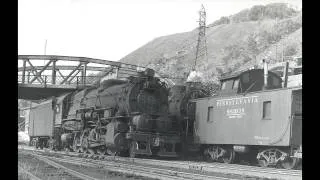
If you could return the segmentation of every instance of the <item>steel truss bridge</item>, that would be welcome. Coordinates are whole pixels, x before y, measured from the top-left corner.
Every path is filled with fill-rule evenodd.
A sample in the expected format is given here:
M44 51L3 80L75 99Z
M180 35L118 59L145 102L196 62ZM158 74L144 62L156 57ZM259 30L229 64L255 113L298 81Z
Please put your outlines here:
M139 71L142 71L146 69L145 67L112 61L83 57L66 56L46 55L18 55L18 99L37 100L59 95L63 93L77 90L96 85L101 78L115 78L120 79L132 76L137 76ZM165 82L170 86L174 83L168 79L162 78L160 79ZM157 73L156 76L160 77ZM73 64L75 65L68 65Z

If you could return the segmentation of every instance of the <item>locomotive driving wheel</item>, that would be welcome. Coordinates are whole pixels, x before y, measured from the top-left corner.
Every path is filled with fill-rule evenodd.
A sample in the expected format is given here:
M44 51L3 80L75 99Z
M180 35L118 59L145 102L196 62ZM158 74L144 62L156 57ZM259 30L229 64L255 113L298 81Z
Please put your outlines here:
M96 154L96 149L94 148L88 148L87 150L89 154L94 155L92 154Z
M115 156L117 153L116 149L112 148L107 148L106 151L107 154L111 156Z
M83 137L81 145L81 149L80 147L81 151L81 152L86 153L88 153L88 147L89 145L88 141L88 137Z
M97 148L97 153L100 155L105 155L106 153L106 147L104 146L100 146L102 147Z
M80 141L79 137L76 137L73 142L73 144L72 148L74 152L80 153L80 151L81 151L79 146L78 145Z

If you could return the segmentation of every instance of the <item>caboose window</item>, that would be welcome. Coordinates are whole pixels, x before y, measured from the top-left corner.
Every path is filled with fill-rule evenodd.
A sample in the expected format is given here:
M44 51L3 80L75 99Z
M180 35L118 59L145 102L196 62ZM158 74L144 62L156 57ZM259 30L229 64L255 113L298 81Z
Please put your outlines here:
M271 119L271 101L264 101L263 104L263 119Z
M233 89L238 89L239 83L239 79L235 79L237 80L234 80L233 87Z
M221 89L224 90L226 87L226 82L223 82L222 85Z
M211 106L209 107L208 108L207 121L208 122L212 122L213 120L213 107Z
M277 78L273 77L273 86L279 86L280 84L280 80Z
M246 73L242 75L242 82L245 83L249 83L250 79L250 74L248 73Z

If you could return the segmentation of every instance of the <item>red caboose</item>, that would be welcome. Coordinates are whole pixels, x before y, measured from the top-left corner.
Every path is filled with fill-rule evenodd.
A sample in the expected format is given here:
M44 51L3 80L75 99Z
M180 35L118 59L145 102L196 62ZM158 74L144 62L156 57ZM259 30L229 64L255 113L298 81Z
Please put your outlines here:
M192 100L195 104L194 131L195 142L201 144L206 157L212 160L230 163L234 160L237 155L245 156L252 155L256 158L261 166L281 164L285 168L293 168L298 162L302 155L302 87L282 88L282 80L279 76L272 72L264 73L263 69L253 69L221 79L221 91L215 96Z

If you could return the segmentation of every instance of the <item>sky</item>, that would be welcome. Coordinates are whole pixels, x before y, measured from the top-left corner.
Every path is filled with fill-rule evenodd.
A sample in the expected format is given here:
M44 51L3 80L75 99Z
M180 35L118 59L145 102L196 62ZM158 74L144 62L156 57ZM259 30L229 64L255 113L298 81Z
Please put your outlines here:
M198 12L203 4L206 9L207 15L207 24L211 23L223 16L228 16L255 5L263 5L275 2L283 2L293 4L296 8L301 9L302 4L301 0L18 0L18 55L41 55L45 54L50 55L75 56L86 57L117 61L149 42L158 37L178 33L190 31L198 27Z

